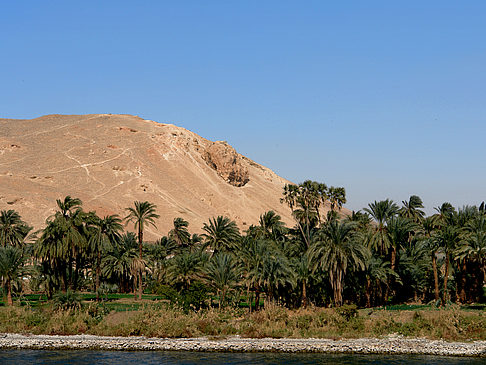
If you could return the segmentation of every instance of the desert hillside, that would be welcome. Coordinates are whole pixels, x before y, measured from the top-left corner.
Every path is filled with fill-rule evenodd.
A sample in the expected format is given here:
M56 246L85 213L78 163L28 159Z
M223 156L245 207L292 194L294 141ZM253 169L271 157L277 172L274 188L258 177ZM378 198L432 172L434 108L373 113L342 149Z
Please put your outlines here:
M94 115L50 115L30 120L0 119L0 209L16 209L26 221L37 229L43 227L45 221L55 210L55 200L68 195L82 199L85 210L94 210L101 216L109 214L124 214L125 207L132 206L135 200L147 200L156 204L160 218L157 223L157 230L148 227L149 239L168 233L174 217L181 217L190 222L190 231L199 232L210 216L225 215L235 220L242 230L257 222L260 214L269 209L276 210L288 224L292 222L290 210L279 202L284 184L288 182L268 169L239 154L225 142L211 142L186 129L169 124L163 124L129 115L98 114Z

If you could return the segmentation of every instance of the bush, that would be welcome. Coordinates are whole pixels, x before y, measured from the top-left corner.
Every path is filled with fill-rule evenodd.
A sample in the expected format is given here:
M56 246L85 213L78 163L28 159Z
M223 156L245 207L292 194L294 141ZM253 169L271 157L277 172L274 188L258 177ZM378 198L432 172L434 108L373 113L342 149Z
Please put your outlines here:
M81 303L81 297L80 295L68 290L66 293L60 292L56 293L53 297L53 301L54 307L58 310L77 310L81 309L82 304Z
M347 321L348 321L358 316L358 312L357 307L354 303L349 305L345 305L336 308L336 312L343 318Z

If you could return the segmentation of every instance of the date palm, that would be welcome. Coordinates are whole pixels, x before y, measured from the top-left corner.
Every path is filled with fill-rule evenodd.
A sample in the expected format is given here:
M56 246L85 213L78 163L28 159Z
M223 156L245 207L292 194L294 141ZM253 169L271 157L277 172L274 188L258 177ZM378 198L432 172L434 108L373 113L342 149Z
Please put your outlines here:
M376 222L375 232L370 243L371 248L380 251L384 253L388 252L391 244L389 239L387 227L387 221L394 217L398 212L398 206L391 200L388 199L380 201L376 201L368 205L368 208L364 208L364 211L368 213Z
M6 293L7 301L7 305L13 305L12 294L12 287L13 282L20 278L25 274L25 270L24 265L25 260L21 249L16 247L9 246L7 247L0 247L0 278L2 282L3 287Z
M367 249L359 240L359 234L356 230L356 224L352 222L346 221L333 220L322 227L319 233L320 237L316 240L311 248L311 253L314 264L314 271L320 268L329 273L330 283L333 290L334 302L335 306L341 306L343 302L342 296L344 277L349 266L362 271L365 267L366 259L369 253Z
M423 219L425 214L423 210L424 206L421 198L416 195L412 195L408 201L402 201L403 206L399 212L401 216L408 218L414 222L419 223Z
M133 232L129 232L122 235L119 240L108 252L102 259L102 272L105 277L118 280L120 289L123 292L128 292L133 281L132 272L132 262L137 258L138 252L138 246L135 234Z
M102 255L109 248L114 246L120 237L120 233L123 229L122 222L118 215L110 215L103 218L93 215L91 225L91 234L88 243L91 252L94 258L95 266L95 291L97 300L99 300L99 294L101 271Z
M435 238L436 230L438 229L437 216L429 216L422 220L421 225L421 235L422 235L420 239L425 249L429 254L431 259L433 273L434 279L434 294L436 302L438 302L440 297L439 286L438 272L437 265L437 254L440 248L439 243Z
M0 213L0 246L5 247L8 245L14 246L21 245L26 237L31 228L26 225L22 220L20 215L16 211L12 210L2 210Z
M235 222L229 219L228 217L219 216L216 218L209 219L209 224L205 223L202 229L206 232L203 235L205 241L205 245L210 247L213 251L213 255L221 251L231 251L235 249L240 238L239 230Z
M220 252L213 256L207 264L203 271L204 272L203 276L208 285L216 289L219 295L219 302L218 304L220 310L225 303L226 295L235 288L240 278L238 265L234 257L228 253Z
M168 237L175 242L178 246L183 247L187 247L191 242L191 236L188 230L189 223L182 218L175 218L173 221L173 228L168 232Z
M459 246L463 239L460 228L456 226L451 224L447 224L439 230L436 236L437 244L443 249L445 256L445 269L444 280L443 285L442 306L445 306L449 298L448 293L448 283L450 267L450 261L452 252Z
M138 233L139 255L139 261L142 262L143 260L142 252L143 246L143 236L145 227L150 225L156 228L155 220L160 217L156 212L156 205L147 201L142 202L138 201L134 201L134 207L125 208L128 212L128 214L125 218L127 224L129 223L133 223L135 229ZM142 298L142 269L140 269L138 273L138 299L141 300Z

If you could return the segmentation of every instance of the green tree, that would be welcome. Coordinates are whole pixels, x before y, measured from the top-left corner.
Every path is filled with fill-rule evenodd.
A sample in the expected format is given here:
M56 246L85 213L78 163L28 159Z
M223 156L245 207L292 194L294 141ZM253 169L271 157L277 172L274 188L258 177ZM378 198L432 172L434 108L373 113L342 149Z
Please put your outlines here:
M173 240L178 246L183 247L187 247L191 242L191 236L188 230L189 223L182 218L175 218L173 222L173 228L169 231L168 235L169 239Z
M23 244L26 237L31 229L26 223L22 221L21 217L16 211L12 210L2 210L0 213L0 246L5 247L8 245L15 246Z
M25 259L23 256L22 250L19 248L11 246L5 247L0 247L0 276L2 283L2 285L6 293L7 301L7 305L13 305L12 294L12 285L15 281L23 276L26 272L24 265Z
M462 237L460 229L454 225L450 224L447 224L438 231L436 238L438 245L443 249L445 257L445 271L443 285L442 306L445 306L449 298L448 282L450 270L450 261L452 252L456 249L461 242L462 241Z
M227 294L236 287L240 278L239 273L239 268L237 263L232 254L221 252L212 257L204 269L204 277L207 284L217 290L219 297L218 305L220 310L224 305Z
M375 232L370 242L370 246L374 249L380 251L382 254L387 253L391 245L388 234L387 225L387 221L394 217L398 212L398 206L392 201L386 198L386 200L370 203L367 208L364 209L376 222Z
M160 217L156 212L156 205L147 201L142 202L138 201L134 201L134 207L125 208L129 214L125 217L126 223L133 223L136 231L138 231L139 255L139 263L143 262L143 236L145 227L151 225L156 228L155 220ZM138 299L141 300L142 298L142 272L141 265L138 265L140 268L137 279L138 283Z
M240 238L239 230L235 222L226 217L219 216L216 218L209 219L209 224L205 223L202 229L206 232L203 235L205 242L205 246L209 246L213 250L213 254L222 251L230 251L234 250Z
M334 295L334 304L340 307L343 303L342 297L344 277L349 266L358 269L364 270L365 266L366 258L369 253L365 246L361 244L357 238L356 224L351 222L345 221L334 220L321 227L319 239L315 241L311 250L312 256L314 263L314 270L320 268L329 273L330 282Z
M425 214L422 208L424 208L422 200L419 196L413 195L406 201L402 201L403 206L399 212L401 216L409 219L416 223L418 223L424 218Z
M102 259L102 272L104 276L112 280L116 280L118 282L121 292L129 292L132 288L134 291L133 285L134 279L132 273L133 262L137 257L138 246L135 234L133 232L129 232L122 235L119 240L107 253Z
M103 218L93 215L91 225L91 233L88 244L94 259L95 267L95 291L97 300L99 300L99 293L101 272L102 256L109 248L115 245L120 238L120 233L123 229L122 222L118 215L110 215Z

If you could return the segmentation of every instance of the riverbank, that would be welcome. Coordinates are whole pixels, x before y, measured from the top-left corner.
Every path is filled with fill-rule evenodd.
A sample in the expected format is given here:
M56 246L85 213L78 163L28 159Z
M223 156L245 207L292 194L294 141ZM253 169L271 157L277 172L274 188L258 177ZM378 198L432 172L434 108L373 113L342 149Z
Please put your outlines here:
M399 336L389 336L380 339L376 338L346 339L337 340L327 339L274 339L270 338L258 339L241 338L237 336L222 339L198 338L171 339L167 338L127 337L111 337L87 335L53 336L43 335L0 334L0 349L33 349L56 350L64 349L77 350L83 349L129 351L191 351L218 352L271 352L294 353L349 353L372 354L412 354L446 356L474 356L486 357L486 341L464 342L448 342L440 340L430 340L419 338L406 338Z
M221 311L213 309L186 312L181 309L148 303L132 311L103 310L94 303L75 310L60 310L48 305L36 308L20 307L0 307L0 333L9 333L41 335L87 335L129 338L136 336L144 336L148 338L231 338L236 337L252 339L272 338L279 339L335 339L386 338L390 336L403 336L403 338L422 338L452 342L486 341L486 314L484 310L468 310L459 308L402 310L357 309L352 307L330 308L312 308L293 310L271 305L259 311L249 313L245 310L226 309Z

